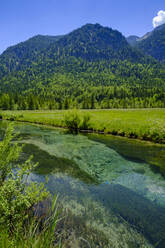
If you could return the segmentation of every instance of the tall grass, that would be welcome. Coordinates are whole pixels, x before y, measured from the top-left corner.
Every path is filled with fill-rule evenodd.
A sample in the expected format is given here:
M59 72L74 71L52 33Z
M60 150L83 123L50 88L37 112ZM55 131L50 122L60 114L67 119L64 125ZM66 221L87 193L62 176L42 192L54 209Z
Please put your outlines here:
M13 232L11 232L2 226L0 226L0 247L3 248L50 248L54 247L59 248L63 246L60 244L56 244L56 238L55 233L56 227L58 220L58 216L56 202L57 198L55 196L54 199L52 203L52 206L46 214L47 215L43 217L32 216L27 219L29 220L24 223L20 223L20 225L24 227L20 228L15 228L14 227Z

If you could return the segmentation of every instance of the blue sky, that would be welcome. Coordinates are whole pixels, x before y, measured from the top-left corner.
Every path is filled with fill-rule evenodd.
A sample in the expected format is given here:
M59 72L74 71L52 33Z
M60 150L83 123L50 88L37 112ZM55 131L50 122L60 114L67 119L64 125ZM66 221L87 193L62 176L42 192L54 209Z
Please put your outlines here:
M9 46L25 40L37 34L45 34L52 35L65 34L87 23L99 23L104 26L108 26L118 30L126 36L133 34L140 36L153 29L152 22L153 18L157 15L158 11L165 10L165 0L1 0L0 7L0 33L1 37L0 48L0 53Z

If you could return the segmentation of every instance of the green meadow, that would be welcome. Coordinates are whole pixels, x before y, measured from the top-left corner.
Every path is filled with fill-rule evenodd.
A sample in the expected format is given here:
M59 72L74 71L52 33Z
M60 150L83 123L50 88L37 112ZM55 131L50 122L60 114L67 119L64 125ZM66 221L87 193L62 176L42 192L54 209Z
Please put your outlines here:
M125 137L151 141L158 143L165 143L165 109L113 109L111 110L67 110L45 111L1 111L1 118L4 119L14 121L21 121L40 124L53 126L58 127L63 127L71 129L76 129L80 131L88 131L109 134L117 135Z

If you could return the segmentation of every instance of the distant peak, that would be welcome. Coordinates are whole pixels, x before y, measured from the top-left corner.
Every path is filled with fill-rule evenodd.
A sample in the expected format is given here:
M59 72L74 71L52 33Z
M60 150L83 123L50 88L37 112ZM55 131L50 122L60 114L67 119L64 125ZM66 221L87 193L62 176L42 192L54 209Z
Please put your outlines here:
M94 29L92 30L99 29L108 29L106 28L111 29L110 27L106 27L101 25L102 24L96 23L94 24L88 23L84 25L79 29Z
M99 24L100 23L91 24L93 23L88 23L82 26L83 27L90 26L93 27L104 27Z

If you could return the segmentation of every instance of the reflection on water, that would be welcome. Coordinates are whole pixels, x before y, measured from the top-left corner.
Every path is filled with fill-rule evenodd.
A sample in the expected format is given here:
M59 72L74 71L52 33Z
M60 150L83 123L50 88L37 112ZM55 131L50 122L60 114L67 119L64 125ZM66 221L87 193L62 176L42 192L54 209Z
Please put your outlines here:
M19 131L25 145L22 159L25 159L30 153L34 154L34 161L38 161L39 165L35 172L32 173L29 180L36 181L43 181L46 174L49 179L47 186L52 194L57 193L60 195L60 203L66 215L65 223L60 224L64 234L64 244L67 239L66 247L157 247L161 248L165 247L164 231L165 229L165 180L163 174L163 165L165 168L165 147L148 143L137 142L110 136L92 135L74 135L68 134L61 130L41 127L33 125L17 124L16 130ZM158 165L161 169L157 170Z

